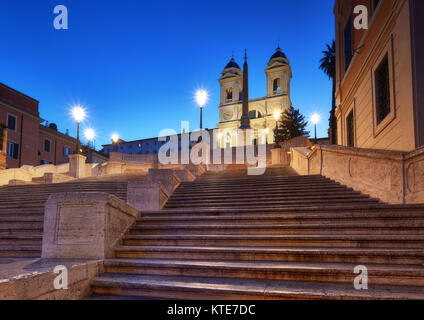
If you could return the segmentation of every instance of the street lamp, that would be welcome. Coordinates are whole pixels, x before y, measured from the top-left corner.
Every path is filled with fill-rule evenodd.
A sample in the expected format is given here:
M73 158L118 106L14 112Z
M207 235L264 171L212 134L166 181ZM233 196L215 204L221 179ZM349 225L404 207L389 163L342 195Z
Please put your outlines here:
M84 132L85 138L87 139L88 143L88 153L89 161L92 162L91 150L90 143L91 142L93 142L95 137L95 131L91 128L87 128Z
M317 143L317 124L319 123L320 119L320 115L316 113L314 113L311 117L311 121L314 125L315 131L315 143Z
M207 101L208 97L208 93L204 90L198 90L196 93L196 100L200 108L200 127L201 131L203 127L202 124L202 111L204 106Z
M113 151L116 152L117 152L117 145L120 139L118 134L113 134L111 137L112 142L113 146Z
M79 106L74 106L71 111L72 115L72 116L77 123L77 142L75 154L79 154L80 152L80 144L79 133L80 123L84 120L86 116L86 112L84 108L83 107L78 105Z

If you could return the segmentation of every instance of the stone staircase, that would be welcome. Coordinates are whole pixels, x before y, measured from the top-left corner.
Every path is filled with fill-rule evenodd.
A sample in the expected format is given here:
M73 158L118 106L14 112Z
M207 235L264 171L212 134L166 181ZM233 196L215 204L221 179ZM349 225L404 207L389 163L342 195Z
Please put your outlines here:
M246 176L245 171L207 173L196 181L182 184L176 191L164 210L144 212L116 249L114 259L105 260L105 273L91 281L93 294L86 299L132 299L136 298L203 299L424 299L424 206L387 205L320 176L297 176L287 168L268 169L265 176ZM369 289L359 291L354 288L354 267L364 265L368 269Z
M0 259L10 258L14 259L18 258L41 257L42 237L43 232L44 210L45 203L50 195L54 193L69 192L103 192L112 194L126 201L127 193L127 182L105 181L98 182L92 181L85 182L76 182L53 184L14 186L0 188Z

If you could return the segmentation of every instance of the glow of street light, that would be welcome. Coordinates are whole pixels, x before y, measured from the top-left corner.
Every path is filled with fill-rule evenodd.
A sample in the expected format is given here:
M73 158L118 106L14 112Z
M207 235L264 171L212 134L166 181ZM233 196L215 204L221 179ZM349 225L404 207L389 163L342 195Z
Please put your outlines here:
M275 120L279 120L280 116L280 114L281 114L279 110L275 110L274 112L274 116Z
M195 98L196 96L196 100L199 106L202 107L206 104L208 98L208 94L207 91L203 90L198 90L196 93Z
M115 143L119 142L120 138L119 138L118 134L113 134L111 137L112 141Z
M269 128L266 128L265 131L266 134L270 133L269 132Z
M86 116L86 112L84 108L81 106L74 106L71 111L73 119L79 123L84 120Z
M316 113L311 116L311 121L314 125L318 124L320 120L320 115Z
M95 133L94 129L90 128L87 128L84 133L85 137L88 141L93 141L95 137Z

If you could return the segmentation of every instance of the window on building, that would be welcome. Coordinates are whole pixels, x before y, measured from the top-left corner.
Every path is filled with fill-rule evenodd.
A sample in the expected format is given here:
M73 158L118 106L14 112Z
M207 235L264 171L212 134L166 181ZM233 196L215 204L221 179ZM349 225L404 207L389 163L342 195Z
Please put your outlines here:
M40 166L41 165L54 164L52 162L45 160L41 160L40 162Z
M51 143L50 140L46 139L44 141L44 151L46 152L50 152L51 147Z
M344 31L344 45L345 65L345 71L347 70L352 60L353 56L353 47L352 26L352 19L351 16L346 24Z
M7 142L7 156L14 159L18 159L19 151L19 145L13 142Z
M16 131L17 129L17 117L13 115L9 114L7 116L7 126L9 130Z
M66 146L65 145L63 154L66 159L69 155L73 154L72 153L72 149ZM109 150L106 151L109 152Z
M279 93L281 89L280 83L280 81L281 83L280 78L278 78L274 80L273 83L273 92L275 93Z
M249 118L251 119L255 119L256 117L256 110L251 110L253 111L249 111Z
M377 124L379 124L387 117L390 112L390 91L389 68L389 63L387 54L378 67L375 71L375 88L376 112L376 116Z
M346 119L347 140L347 146L350 147L354 147L355 145L354 132L354 116L353 109L349 114Z
M226 100L228 101L232 101L233 97L233 91L232 87L230 87L226 89Z

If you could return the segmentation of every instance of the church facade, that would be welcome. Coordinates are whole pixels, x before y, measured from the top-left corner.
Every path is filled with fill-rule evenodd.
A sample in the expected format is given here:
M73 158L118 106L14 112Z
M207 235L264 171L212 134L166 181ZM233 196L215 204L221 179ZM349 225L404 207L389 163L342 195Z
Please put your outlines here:
M265 130L267 138L266 143L270 144L274 142L274 136L273 131L276 126L276 116L278 116L291 106L290 91L290 83L292 76L292 72L289 60L279 47L270 59L265 70L267 85L267 96L248 100L248 105L250 124L251 129L255 131L252 138L254 144L260 143L258 138L259 130ZM222 72L222 76L219 78L220 88L219 122L217 126L220 130L219 137L221 148L237 146L237 138L236 131L240 128L242 115L243 79L243 72L233 57Z

